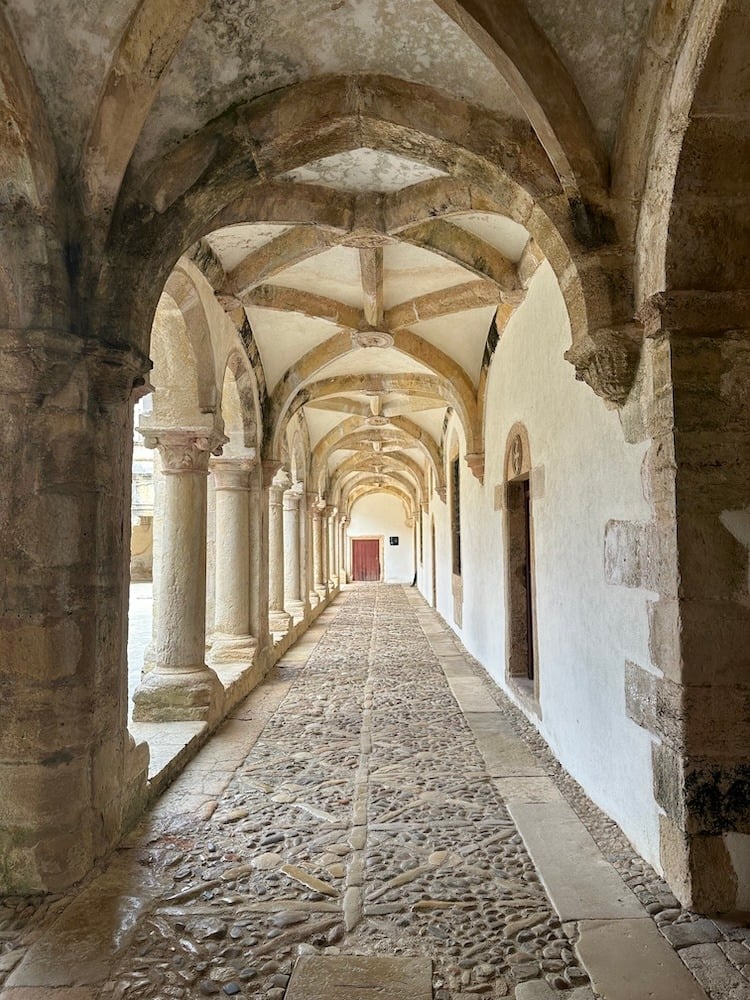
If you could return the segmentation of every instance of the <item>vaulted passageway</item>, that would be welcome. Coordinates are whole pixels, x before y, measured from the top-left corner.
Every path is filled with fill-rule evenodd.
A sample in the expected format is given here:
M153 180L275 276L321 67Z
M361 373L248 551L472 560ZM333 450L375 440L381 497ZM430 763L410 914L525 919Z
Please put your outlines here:
M41 894L67 892L101 864L221 725L299 644L354 576L412 584L481 666L559 762L663 878L679 902L705 914L750 911L749 439L748 5L742 0L633 0L614 4L540 0L102 0L84 5L5 0L0 11L0 830L0 893L11 894L11 920ZM680 917L677 938L692 967L746 954L711 925ZM731 968L710 990L744 991ZM464 992L488 991L470 976Z
M328 992L315 992L315 956L390 956L408 960L405 967L361 966L360 995L416 995L446 1000L471 996L590 1000L596 995L695 1000L728 995L703 992L688 968L709 985L721 974L746 982L722 952L707 975L700 942L725 940L718 926L681 910L662 879L637 857L619 832L560 770L541 741L416 591L398 586L361 585L348 588L230 718L117 850L111 862L82 887L12 925L17 963L6 982L2 997L151 998L217 995L277 998L287 995L315 1000L342 995L330 984L351 981L352 963L329 969Z

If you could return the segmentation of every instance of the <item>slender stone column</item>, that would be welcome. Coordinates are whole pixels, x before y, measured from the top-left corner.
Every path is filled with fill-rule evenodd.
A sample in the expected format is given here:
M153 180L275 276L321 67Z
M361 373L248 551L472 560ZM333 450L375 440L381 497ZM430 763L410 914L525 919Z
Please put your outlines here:
M255 464L254 458L213 458L210 465L214 480L215 505L215 629L210 659L212 663L251 661L255 652L256 642L250 631L249 493L251 471Z
M270 643L268 603L269 586L268 581L268 506L267 497L264 489L265 463L260 463L250 474L249 515L249 550L248 554L250 589L250 632L256 638L258 651L266 649ZM278 470L278 463L273 467Z
M118 842L125 825L145 803L148 747L136 747L127 729L127 592L129 575L130 493L132 446L132 398L134 385L143 384L148 361L134 354L78 339L71 330L27 330L0 330L0 409L3 421L0 456L5 473L0 478L0 692L0 893L59 892L77 881Z
M347 547L346 543L347 535L347 526L351 519L346 515L342 515L340 519L339 561L341 582L344 583L348 581L347 562Z
M210 453L220 450L226 438L207 429L160 429L144 428L146 446L159 448L164 476L164 517L162 550L154 590L155 639L154 648L154 669L145 675L134 696L134 720L139 721L160 721L211 720L219 712L223 696L223 688L217 676L205 663L206 577L206 526L208 465Z
M407 526L412 528L413 567L413 576L415 580L419 563L417 561L418 557L417 547L418 543L417 526L417 517L409 517L406 521Z
M300 482L298 486L300 490L300 499L298 523L299 529L300 575L300 598L303 603L303 615L308 618L311 607L310 599L311 581L310 521L308 510L307 497L304 487L304 483Z
M323 510L326 504L315 497L311 503L313 554L313 587L319 601L324 600L328 594L328 587L324 564L323 537Z
M285 571L283 517L283 493L292 485L287 471L278 468L278 464L270 463L277 469L267 486L268 500L269 576L269 628L272 634L282 635L288 632L292 622L291 617L284 607L284 585ZM270 468L263 471L270 474Z
M301 484L297 484L292 488L287 490L283 495L284 574L285 610L297 621L303 617L306 605L302 599L301 580L300 524L300 503L302 499Z
M326 564L327 578L330 590L335 590L338 586L338 576L336 562L336 518L337 508L330 506L325 509L327 536L327 542L326 549L327 553Z

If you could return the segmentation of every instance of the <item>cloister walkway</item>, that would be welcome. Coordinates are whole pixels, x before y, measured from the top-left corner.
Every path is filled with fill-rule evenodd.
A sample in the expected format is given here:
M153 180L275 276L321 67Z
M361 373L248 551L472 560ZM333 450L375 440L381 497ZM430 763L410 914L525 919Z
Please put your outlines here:
M615 826L598 812L554 762L528 723L512 708L415 590L379 585L347 588L189 765L105 866L76 893L32 902L0 901L0 976L2 1000L179 1000L212 995L297 1000L429 1000L467 1000L473 996L584 1000L692 1000L748 997L750 985L740 971L750 953L740 932L682 911L662 880L635 855Z

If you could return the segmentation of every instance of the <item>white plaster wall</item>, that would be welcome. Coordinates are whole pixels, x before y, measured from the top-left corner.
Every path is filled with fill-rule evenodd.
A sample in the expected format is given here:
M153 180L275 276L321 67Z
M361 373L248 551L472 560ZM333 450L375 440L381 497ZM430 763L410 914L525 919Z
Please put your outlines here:
M414 572L413 549L413 528L406 524L406 513L403 503L395 497L382 493L373 493L356 500L351 512L351 519L347 532L348 561L350 559L351 547L350 539L360 536L383 536L383 574L384 582L411 584ZM389 536L399 536L399 546L389 545Z
M567 316L553 273L546 263L537 273L526 300L507 327L493 359L488 388L484 487L462 462L462 544L464 595L462 642L505 688L505 569L502 513L494 511L495 487L502 482L506 439L514 422L524 422L529 434L532 466L532 512L535 556L536 612L541 718L531 717L567 770L584 786L594 801L619 823L638 851L658 868L658 809L652 794L651 737L625 716L624 669L627 659L649 668L647 606L648 592L607 585L603 572L604 531L608 519L649 520L652 515L641 490L641 467L647 444L626 445L618 418L585 384L576 381L573 367L562 358L571 341ZM450 576L450 534L447 508L434 494L431 500L438 538L438 610L454 628ZM429 582L425 575L421 588L429 600Z

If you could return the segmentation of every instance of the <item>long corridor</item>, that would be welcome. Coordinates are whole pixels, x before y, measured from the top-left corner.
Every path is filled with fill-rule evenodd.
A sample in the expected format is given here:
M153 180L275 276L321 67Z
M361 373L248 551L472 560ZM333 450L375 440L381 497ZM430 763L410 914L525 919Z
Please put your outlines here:
M122 1000L227 996L298 1000L416 1000L494 997L635 1000L700 1000L707 996L687 967L722 989L712 997L747 998L748 983L717 943L725 940L718 925L683 912L665 886L554 764L521 716L511 708L415 590L378 585L351 587L316 623L185 770L101 871L76 894L50 901L15 921L6 902L0 973L7 974L2 1000ZM750 953L739 935L733 947ZM711 966L706 946L717 950Z

